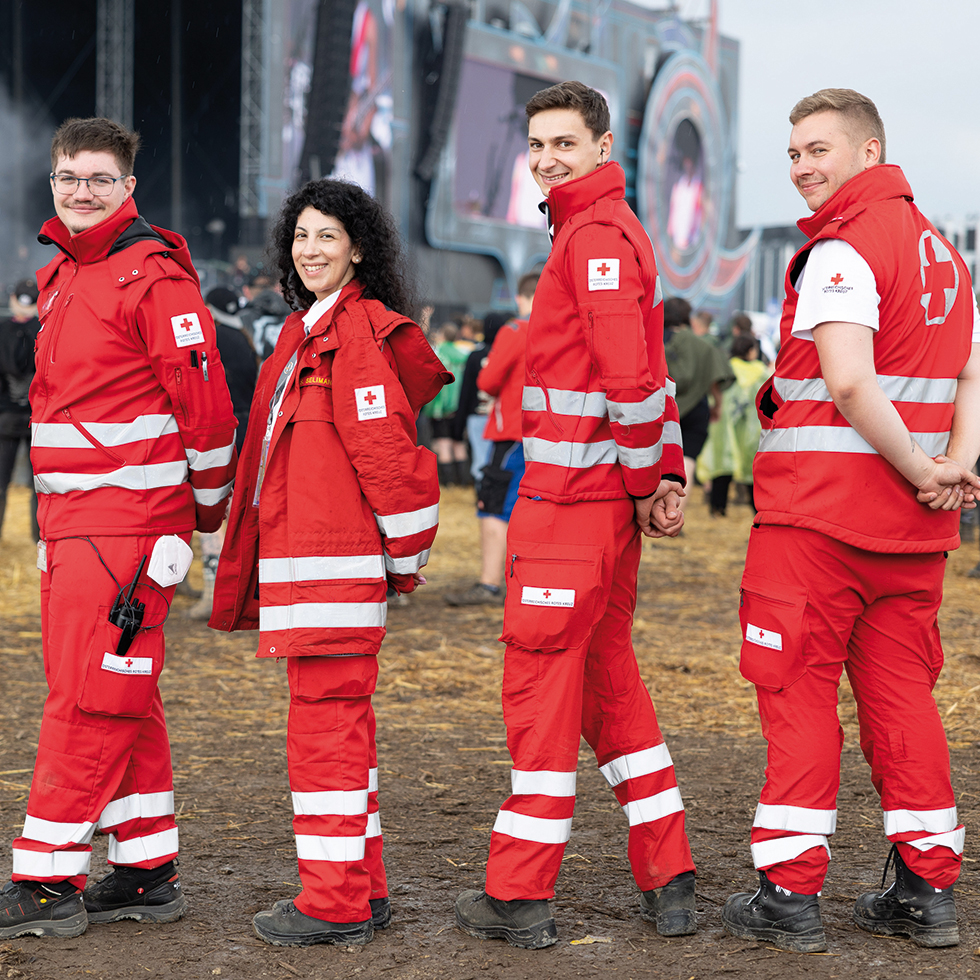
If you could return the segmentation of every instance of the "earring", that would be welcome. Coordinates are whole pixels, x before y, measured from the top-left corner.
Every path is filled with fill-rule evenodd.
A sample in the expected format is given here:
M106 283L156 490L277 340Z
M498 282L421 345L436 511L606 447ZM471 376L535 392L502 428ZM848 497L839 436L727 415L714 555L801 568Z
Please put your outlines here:
M358 256L356 257L352 257L352 262L356 264L360 262L362 257Z

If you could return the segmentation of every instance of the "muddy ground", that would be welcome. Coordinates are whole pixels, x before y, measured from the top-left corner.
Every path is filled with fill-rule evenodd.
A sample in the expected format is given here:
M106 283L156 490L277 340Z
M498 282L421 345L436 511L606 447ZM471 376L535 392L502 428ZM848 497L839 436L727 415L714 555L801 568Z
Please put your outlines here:
M177 598L167 629L169 662L162 681L172 738L184 889L189 899L189 914L179 923L148 927L132 921L93 927L73 941L24 937L0 943L0 978L154 978L413 978L551 980L593 976L690 980L712 977L958 977L980 975L980 908L976 857L980 666L977 632L979 582L964 577L977 558L975 543L951 557L943 619L947 667L936 694L948 725L961 818L968 829L965 870L957 889L962 944L951 950L929 951L860 933L850 924L850 909L858 892L876 886L887 850L877 800L857 745L853 705L845 688L840 710L847 737L834 859L821 903L831 952L803 957L724 935L719 911L728 894L755 881L746 841L765 766L752 689L738 676L736 590L750 522L746 508L731 507L727 519L710 519L702 500L692 499L685 537L644 547L635 638L641 669L653 693L677 771L698 871L699 933L666 941L638 917L638 898L626 860L626 821L583 743L575 824L553 905L562 941L536 953L468 938L453 927L452 902L460 890L481 885L490 829L510 782L499 700L501 612L495 609L451 610L441 594L473 579L477 566L469 492L451 489L444 498L443 525L427 574L430 584L390 614L377 706L382 819L394 918L369 947L285 949L265 945L251 933L250 916L298 890L285 768L286 687L284 665L253 659L255 634L224 636L182 618L191 600ZM0 549L0 847L0 880L10 873L9 841L22 825L44 692L34 565L22 491L13 491ZM105 843L96 841L95 869L104 868Z

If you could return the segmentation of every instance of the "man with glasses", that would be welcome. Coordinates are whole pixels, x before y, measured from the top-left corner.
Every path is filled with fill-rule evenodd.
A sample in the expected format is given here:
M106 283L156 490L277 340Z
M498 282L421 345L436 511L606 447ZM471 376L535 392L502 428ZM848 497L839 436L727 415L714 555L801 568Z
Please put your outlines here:
M13 843L13 879L0 892L0 940L24 934L70 937L83 933L89 923L128 918L162 923L181 918L185 905L174 863L178 852L169 740L157 680L165 658L162 626L177 582L185 575L192 555L187 543L193 529L216 531L233 483L235 418L215 343L215 334L185 242L178 234L153 227L139 216L132 196L136 183L132 168L140 137L113 121L95 118L67 120L53 136L51 182L56 216L44 224L39 240L60 252L39 274L37 372L31 387L33 467L39 502L42 638L48 688L24 830ZM97 829L109 834L108 859L114 870L82 894L90 866L92 836Z

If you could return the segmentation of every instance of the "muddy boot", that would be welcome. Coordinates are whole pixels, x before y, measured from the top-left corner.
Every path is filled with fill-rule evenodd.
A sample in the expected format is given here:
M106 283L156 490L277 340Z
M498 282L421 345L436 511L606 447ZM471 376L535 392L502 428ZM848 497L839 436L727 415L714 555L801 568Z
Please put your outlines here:
M739 938L766 941L782 949L805 953L826 951L827 945L817 896L794 893L772 883L763 871L759 871L760 887L755 893L740 893L730 896L722 911L723 926L729 934Z
M202 560L203 570L203 592L199 601L186 612L185 618L196 621L206 621L210 618L212 611L213 597L216 574L219 559L217 555L205 555Z
M370 899L369 903L372 915L372 925L374 930L382 930L388 928L391 922L392 915L390 901L387 896L376 899Z
M646 920L655 924L659 935L667 937L695 934L697 928L695 904L695 875L693 871L680 874L660 888L647 890L641 893L641 917Z
M460 895L455 906L456 921L463 932L480 939L502 938L514 946L530 949L544 948L555 944L558 940L555 923L547 900L520 900L504 901L493 898L483 891L467 890Z
M253 929L257 936L270 944L278 946L307 946L317 944L342 945L365 945L373 940L373 923L371 918L363 922L335 923L308 916L297 909L292 901L282 900L275 903L271 910L259 912L253 918Z
M0 939L8 939L24 935L49 936L64 938L77 937L86 931L88 921L81 891L66 881L57 882L9 881L0 892Z
M90 923L108 923L126 919L162 923L177 921L185 914L186 900L182 892L174 860L154 869L117 866L103 879L85 890L83 898Z
M924 947L943 947L957 945L959 938L953 887L939 890L911 871L902 858L897 846L893 845L885 864L882 880L883 888L890 862L894 864L895 880L886 891L861 894L857 899L853 914L854 922L862 929L880 935L907 936L917 945Z

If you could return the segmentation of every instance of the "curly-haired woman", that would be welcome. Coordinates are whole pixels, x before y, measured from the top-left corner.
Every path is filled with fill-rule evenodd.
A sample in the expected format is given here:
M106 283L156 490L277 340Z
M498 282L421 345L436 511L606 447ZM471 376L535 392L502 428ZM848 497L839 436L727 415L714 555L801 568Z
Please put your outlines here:
M378 812L375 722L371 701L378 673L377 656L385 631L387 585L408 593L418 585L439 520L436 457L416 444L416 412L450 379L417 326L401 312L411 309L396 230L384 209L358 186L335 180L310 182L285 201L269 245L286 299L294 309L259 377L216 583L212 627L223 630L260 629L258 657L286 657L290 694L287 752L302 893L254 916L253 926L259 937L275 945L364 944L391 921Z

